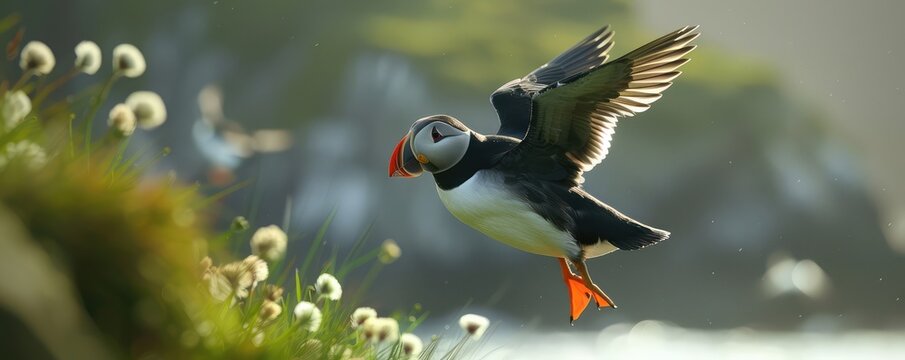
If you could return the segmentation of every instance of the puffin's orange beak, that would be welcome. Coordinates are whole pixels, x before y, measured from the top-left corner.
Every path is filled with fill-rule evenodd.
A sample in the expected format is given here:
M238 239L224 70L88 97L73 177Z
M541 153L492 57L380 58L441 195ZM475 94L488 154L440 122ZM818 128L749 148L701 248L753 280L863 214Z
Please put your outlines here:
M406 134L396 145L389 161L388 173L390 177L399 177L410 178L419 176L424 171L408 145L409 134Z

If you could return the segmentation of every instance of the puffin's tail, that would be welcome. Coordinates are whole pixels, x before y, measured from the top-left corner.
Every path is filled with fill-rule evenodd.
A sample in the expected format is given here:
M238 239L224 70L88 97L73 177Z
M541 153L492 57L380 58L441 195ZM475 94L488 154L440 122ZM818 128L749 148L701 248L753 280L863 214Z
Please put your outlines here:
M620 231L615 232L619 236L613 236L606 239L612 244L622 250L637 250L660 242L669 238L670 232L645 225L624 215L620 214L622 218L619 225Z
M646 247L652 245L669 238L670 232L660 229L655 228L636 222L635 222L639 228L638 232L639 234L635 241L631 242L628 249L618 245L617 246L624 250L634 250Z
M637 250L667 239L671 233L667 231L648 226L625 215L614 208L602 202L579 188L572 188L569 193L581 197L581 201L575 200L569 203L577 213L575 234L580 243L587 244L594 244L601 240L606 240L613 245L622 250Z

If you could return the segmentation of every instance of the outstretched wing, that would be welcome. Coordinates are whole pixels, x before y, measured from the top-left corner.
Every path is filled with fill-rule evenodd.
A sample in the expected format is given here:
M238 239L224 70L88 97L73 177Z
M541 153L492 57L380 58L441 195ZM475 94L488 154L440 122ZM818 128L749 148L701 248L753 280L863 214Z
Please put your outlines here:
M502 86L491 95L491 101L497 112L501 122L498 134L522 139L526 135L531 117L532 98L542 89L561 80L569 78L586 72L604 63L608 58L607 53L612 47L613 32L609 30L609 26L604 26L553 59L522 78L516 79Z
M580 184L582 172L590 170L605 158L619 117L634 115L647 110L652 103L661 97L662 93L680 73L677 69L688 61L684 56L694 49L694 45L688 44L700 34L694 33L696 26L682 28L653 41L613 61L551 84L538 91L532 98L529 130L522 141L505 159L510 165L521 164L530 169L532 163L548 164L557 163L569 176L572 181Z

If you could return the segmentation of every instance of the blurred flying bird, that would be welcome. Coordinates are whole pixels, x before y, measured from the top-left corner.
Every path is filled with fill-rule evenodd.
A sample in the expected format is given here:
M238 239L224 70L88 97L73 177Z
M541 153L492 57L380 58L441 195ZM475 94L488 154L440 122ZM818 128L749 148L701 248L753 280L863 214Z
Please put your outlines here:
M601 162L606 156L618 119L646 111L680 73L677 69L689 60L683 57L696 47L689 44L698 37L697 26L683 27L610 62L607 53L612 47L613 31L604 26L552 60L523 77L510 81L494 92L490 99L502 123L496 135L483 135L471 130L457 119L446 115L434 115L417 120L396 146L389 161L389 176L394 177L415 177L426 171L433 174L442 203L459 220L492 238L524 251L558 258L570 300L570 322L577 319L593 297L598 307L615 307L614 302L591 280L585 260L619 250L637 250L667 239L669 232L648 226L630 218L584 191L582 174Z
M288 131L280 129L264 129L251 132L247 131L237 122L226 118L223 112L223 97L221 89L215 85L207 85L198 93L198 103L202 117L193 125L192 134L195 142L201 152L212 164L209 174L210 181L215 184L224 184L232 181L232 170L239 166L243 160L252 156L256 153L267 153L284 151L292 145L291 135Z

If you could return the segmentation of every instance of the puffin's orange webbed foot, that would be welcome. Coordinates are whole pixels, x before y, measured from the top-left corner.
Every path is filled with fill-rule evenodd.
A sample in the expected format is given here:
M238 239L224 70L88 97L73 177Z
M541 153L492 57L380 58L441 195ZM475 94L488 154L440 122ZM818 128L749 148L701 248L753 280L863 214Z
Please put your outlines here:
M612 301L605 297L598 294L599 288L593 290L586 285L586 281L583 278L572 273L565 259L559 258L563 279L569 293L570 307L570 324L579 318L581 314L588 305L592 297L594 298L598 308L605 307L609 307L613 306Z
M610 297L603 292L596 284L594 284L591 278L584 260L573 263L581 276L580 277L587 289L592 292L598 307L598 310L603 307L610 307L615 308L617 307Z

